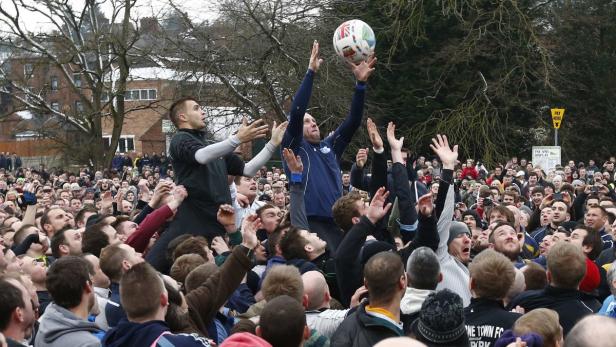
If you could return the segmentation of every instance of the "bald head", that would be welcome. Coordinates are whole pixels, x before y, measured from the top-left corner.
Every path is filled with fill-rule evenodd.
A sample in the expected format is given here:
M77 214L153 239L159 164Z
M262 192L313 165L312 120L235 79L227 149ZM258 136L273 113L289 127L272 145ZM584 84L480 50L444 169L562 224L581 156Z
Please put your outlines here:
M613 343L616 339L616 320L609 317L596 315L592 315L586 317L578 322L570 332L565 340L564 347L606 347L613 346Z
M302 275L302 280L304 288L304 293L308 298L308 303L307 310L314 310L322 308L330 308L330 295L328 286L323 274L317 271L308 271Z
M379 342L373 347L426 347L426 345L414 339L407 337L396 337L392 338L388 338Z

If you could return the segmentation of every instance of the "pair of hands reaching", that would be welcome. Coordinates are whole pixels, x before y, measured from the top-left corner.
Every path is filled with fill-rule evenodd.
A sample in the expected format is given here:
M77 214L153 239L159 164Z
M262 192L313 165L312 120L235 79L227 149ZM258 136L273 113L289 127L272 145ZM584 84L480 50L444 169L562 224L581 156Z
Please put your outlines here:
M359 63L353 63L350 59L346 59L345 61L352 71L357 81L366 82L371 75L375 71L374 67L377 61L376 57L372 56L367 61L363 61ZM319 69L321 64L323 63L323 59L319 57L319 43L315 40L313 43L309 64L309 69L316 73Z

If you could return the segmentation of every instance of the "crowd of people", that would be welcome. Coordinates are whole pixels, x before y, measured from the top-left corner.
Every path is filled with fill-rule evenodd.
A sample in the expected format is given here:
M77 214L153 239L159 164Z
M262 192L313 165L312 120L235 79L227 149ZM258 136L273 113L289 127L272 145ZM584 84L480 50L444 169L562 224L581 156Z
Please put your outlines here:
M457 145L451 145L445 135L436 135L428 150L408 151L393 122L380 128L369 118L362 122L366 84L377 59L350 65L356 83L348 116L336 130L322 139L316 118L306 112L321 61L315 41L306 74L293 101L287 122L270 127L262 121L244 122L236 133L219 143L204 138L206 116L197 100L183 97L171 106L169 116L178 130L171 142L169 155L117 156L108 171L0 167L0 346L62 347L67 346L383 346L555 346L611 346L616 336L616 226L615 157L598 165L592 160L545 169L521 157L489 168L479 161L459 159ZM340 159L361 125L365 123L370 147L359 150L350 172L340 170ZM269 136L269 143L247 163L234 153L240 144ZM278 150L284 160L281 167L264 166Z

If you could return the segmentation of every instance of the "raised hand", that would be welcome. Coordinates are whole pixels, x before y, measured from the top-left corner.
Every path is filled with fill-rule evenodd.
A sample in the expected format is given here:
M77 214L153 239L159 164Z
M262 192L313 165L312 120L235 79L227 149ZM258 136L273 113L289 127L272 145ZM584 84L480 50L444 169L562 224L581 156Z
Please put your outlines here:
M443 169L448 169L453 170L455 167L456 161L458 157L458 145L454 145L452 149L448 142L447 136L443 135L437 134L437 137L432 139L432 143L430 147L439 157L443 165Z
M402 149L403 145L404 137L399 138L401 139L396 139L395 134L396 125L392 122L388 123L387 131L387 135L388 143L389 143L392 150L400 151Z
M367 120L367 129L370 140L373 146L373 149L380 152L383 148L383 141L379 133L376 124L371 120L373 119L369 118Z
M180 185L177 185L173 190L173 196L174 200L180 202L180 203L183 202L188 195L187 191L184 186Z
M270 141L273 145L278 146L282 142L283 136L288 125L288 122L286 121L277 126L276 122L274 121L272 129L272 132Z
M310 59L309 65L309 69L316 73L318 70L320 66L323 61L323 59L319 58L319 44L317 40L316 39L313 43Z
M229 247L222 237L218 236L214 237L211 243L211 248L217 253L215 254L221 255L226 252L229 252Z
M247 208L250 207L250 199L246 196L240 193L236 193L236 200L239 205L243 208Z
M303 173L303 164L300 156L295 156L294 152L290 149L288 148L284 148L282 152L283 157L291 173Z
M107 212L112 210L113 199L111 191L107 191L102 195L101 202L101 210L105 213L109 213Z
M362 82L366 82L375 69L374 67L377 60L375 56L371 56L367 62L363 61L360 63L354 63L349 59L347 59L347 64L351 67L352 71L355 76L356 80Z
M422 196L418 199L417 203L417 207L420 214L426 217L429 217L432 213L434 207L433 204L433 200L432 195L433 194L429 193L427 194Z
M366 148L360 148L357 153L356 156L356 166L361 169L364 167L367 161L368 155L368 149Z
M243 118L242 123L236 134L236 136L241 143L242 143L251 141L255 139L264 138L268 131L268 125L264 123L262 119L257 120L249 125L246 118Z
M258 240L256 234L257 230L262 227L261 221L256 214L252 214L245 217L243 221L241 230L243 239L242 245L250 249L254 249L258 244Z
M235 212L234 208L230 205L224 204L219 207L217 214L217 221L224 226L226 232L231 233L236 232Z
M375 224L387 214L392 205L390 202L385 205L389 192L386 191L384 187L380 187L376 192L371 202L366 215L369 220L374 224Z
M166 195L170 194L172 190L172 183L162 180L161 180L155 188L154 193L150 201L150 206L154 207L154 208L159 205Z

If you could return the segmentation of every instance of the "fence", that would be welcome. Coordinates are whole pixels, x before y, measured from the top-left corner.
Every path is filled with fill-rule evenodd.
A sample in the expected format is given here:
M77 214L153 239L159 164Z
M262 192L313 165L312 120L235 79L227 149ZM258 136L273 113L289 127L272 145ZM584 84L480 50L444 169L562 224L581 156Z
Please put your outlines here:
M52 156L58 154L59 151L56 142L46 139L40 139L38 140L5 141L0 141L0 152L4 152L15 153L22 158L29 157Z

